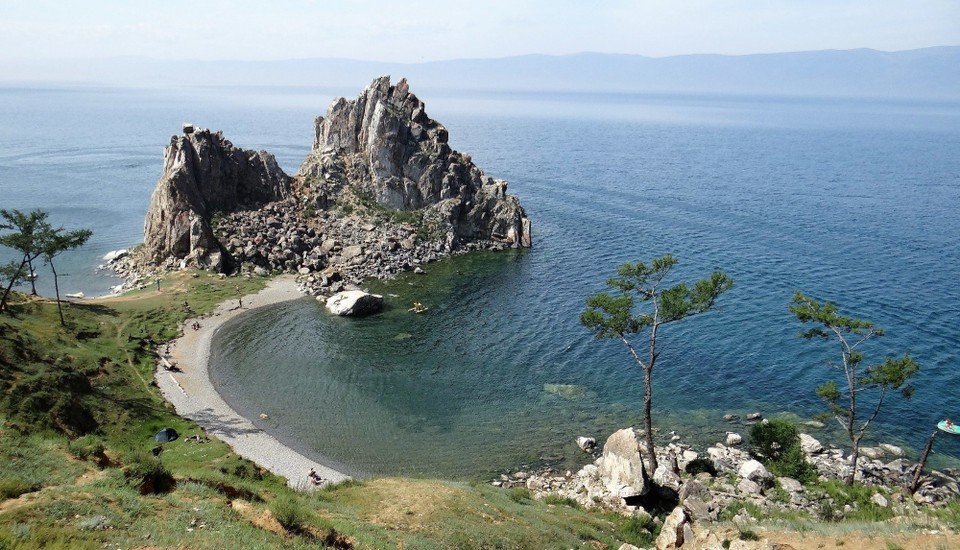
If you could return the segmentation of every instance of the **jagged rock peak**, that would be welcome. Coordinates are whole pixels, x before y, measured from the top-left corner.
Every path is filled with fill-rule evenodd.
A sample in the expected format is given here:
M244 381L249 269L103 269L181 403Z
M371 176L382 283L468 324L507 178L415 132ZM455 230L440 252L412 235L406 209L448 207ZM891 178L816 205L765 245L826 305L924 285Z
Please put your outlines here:
M237 148L219 132L213 133L206 129L195 130L185 127L183 135L174 135L164 151L163 172L152 195L145 222L145 240L144 253L147 261L161 263L172 258L187 264L224 271L232 269L232 260L212 232L211 221L215 215L228 213L241 209L255 209L267 203L285 198L290 194L290 179L278 165L274 156L263 151L249 151Z
M313 149L302 164L299 175L311 189L318 190L317 204L326 205L345 191L372 198L382 206L398 210L422 210L441 221L447 234L447 248L451 249L466 241L493 240L520 246L531 246L530 222L516 198L506 193L507 183L487 176L473 163L471 157L449 148L447 129L426 114L424 103L411 92L405 78L392 86L388 75L374 80L355 100L337 99L330 105L326 117L316 118Z

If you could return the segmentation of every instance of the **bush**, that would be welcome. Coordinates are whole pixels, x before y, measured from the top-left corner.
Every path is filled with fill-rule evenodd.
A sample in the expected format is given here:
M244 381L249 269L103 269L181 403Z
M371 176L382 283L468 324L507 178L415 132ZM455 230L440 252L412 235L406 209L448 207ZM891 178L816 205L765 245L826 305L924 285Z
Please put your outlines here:
M511 489L508 493L509 498L513 501L520 504L525 504L531 502L531 497L530 493L526 488L522 487L516 487Z
M712 460L700 457L689 462L684 468L686 473L695 476L704 472L708 473L712 476L716 476L717 472L716 468Z
M103 454L105 447L101 439L92 435L86 435L70 441L68 445L68 450L76 457L82 460L86 460L92 457L97 457Z
M805 456L800 446L799 432L796 426L789 421L778 419L773 419L769 421L756 424L751 427L749 435L750 444L748 450L751 455L765 465L770 472L777 476L794 478L803 483L808 483L816 480L816 470L812 465L806 462Z
M127 454L124 459L123 473L127 483L138 488L141 494L156 494L165 493L173 489L176 483L171 473L166 469L158 458L147 452L141 451L135 451Z
M302 531L306 522L308 515L307 510L303 504L293 496L284 494L278 497L270 503L269 508L271 513L278 522L287 530L293 532L297 532Z

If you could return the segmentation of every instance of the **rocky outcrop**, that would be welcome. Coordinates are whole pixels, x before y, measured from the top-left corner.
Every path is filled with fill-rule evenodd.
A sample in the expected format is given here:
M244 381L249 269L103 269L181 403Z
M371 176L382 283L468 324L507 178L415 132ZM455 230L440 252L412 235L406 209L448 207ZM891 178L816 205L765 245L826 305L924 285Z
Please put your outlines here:
M377 78L356 100L337 99L324 117L317 118L313 149L305 159L297 177L287 177L271 154L237 149L220 134L185 126L183 135L174 136L165 151L163 172L151 199L145 223L145 246L132 258L110 262L124 277L144 279L153 270L191 266L231 273L239 269L259 272L282 271L298 273L304 291L316 295L333 293L358 284L366 277L386 278L448 255L480 248L526 247L531 245L530 222L516 198L506 193L506 182L486 176L468 156L450 149L445 128L425 114L423 102L410 93L404 79L392 87L389 77Z
M219 132L213 133L206 129L173 137L164 152L163 172L152 195L145 222L144 260L159 264L171 258L193 265L220 271L233 270L234 261L215 234L212 224L214 216L240 209L256 209L267 203L285 198L290 192L290 179L279 167L273 155L236 148Z
M447 247L452 249L464 242L476 240L493 240L526 247L531 245L530 222L516 198L506 193L507 183L485 175L468 156L449 147L447 129L426 114L424 103L410 92L406 80L402 79L394 86L387 75L376 80L355 100L337 99L330 106L326 116L316 119L313 149L298 172L319 207L330 205L346 190L386 208L403 211L427 211L422 214L436 223Z

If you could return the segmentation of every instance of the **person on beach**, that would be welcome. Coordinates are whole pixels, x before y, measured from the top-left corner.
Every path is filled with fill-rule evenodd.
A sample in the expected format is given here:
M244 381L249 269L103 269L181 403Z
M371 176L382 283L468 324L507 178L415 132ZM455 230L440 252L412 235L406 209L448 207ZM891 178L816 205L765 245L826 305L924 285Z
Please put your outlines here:
M155 281L158 293L160 291L161 281L161 280L158 276Z
M309 474L308 472L308 477L313 485L320 485L324 479L318 474L317 474L314 468L311 468Z

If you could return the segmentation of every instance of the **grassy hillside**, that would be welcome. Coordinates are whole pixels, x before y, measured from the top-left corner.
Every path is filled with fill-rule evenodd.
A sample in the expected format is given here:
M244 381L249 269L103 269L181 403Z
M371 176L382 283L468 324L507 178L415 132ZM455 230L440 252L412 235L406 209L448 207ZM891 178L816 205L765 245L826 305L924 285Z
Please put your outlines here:
M120 298L67 305L67 327L59 326L54 303L19 296L9 314L0 315L0 548L255 548L328 546L342 548L618 548L624 542L650 547L657 529L651 518L628 518L581 508L559 497L535 502L524 489L501 490L488 484L416 479L377 479L349 483L306 494L290 491L285 481L236 456L224 443L206 437L198 426L175 415L152 382L157 345L176 336L181 320L210 311L220 301L236 298L236 285L246 294L263 287L263 280L220 279L204 273L179 273L162 282L162 293L150 288ZM747 503L736 503L720 517L761 516L746 529L731 522L710 527L724 540L742 545L759 536L798 548L840 547L849 548L946 548L960 540L942 528L960 529L960 506L956 503L922 518L856 517L857 523L822 523L803 517L764 517ZM176 429L182 437L159 448L152 436L167 425Z
M344 485L303 495L287 489L285 482L241 458L216 439L206 440L198 426L175 415L152 383L157 344L176 336L178 323L189 316L211 311L216 303L236 296L236 284L245 293L258 291L263 281L232 279L224 281L205 274L179 274L164 282L160 293L151 288L117 299L69 304L67 311L68 327L60 327L53 303L20 296L0 324L0 548L102 548L106 545L199 548L312 547L316 546L390 548L569 548L592 542L597 548L618 547L624 541L643 543L651 536L643 522L597 513L590 514L564 503L533 502L523 490L505 491L488 485L425 480L382 479ZM163 446L155 458L153 434L167 425L176 429L182 437ZM201 441L187 441L196 434Z

